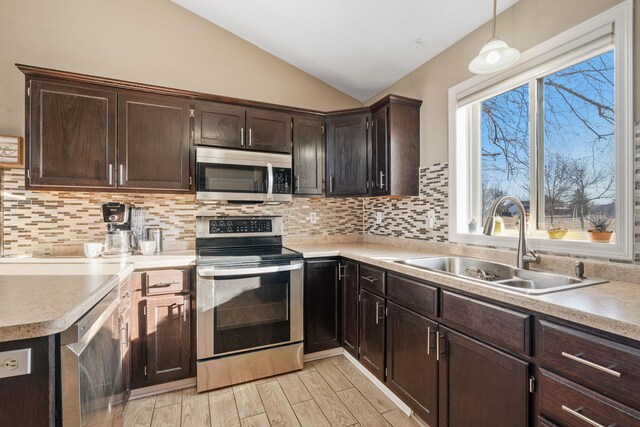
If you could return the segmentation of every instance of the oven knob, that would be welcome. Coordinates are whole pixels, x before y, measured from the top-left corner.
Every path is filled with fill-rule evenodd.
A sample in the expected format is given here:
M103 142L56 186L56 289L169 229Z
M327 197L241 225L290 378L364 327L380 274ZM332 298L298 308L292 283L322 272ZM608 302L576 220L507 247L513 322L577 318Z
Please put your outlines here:
M234 232L233 231L231 227L228 227L227 230L227 232L232 233L230 232Z

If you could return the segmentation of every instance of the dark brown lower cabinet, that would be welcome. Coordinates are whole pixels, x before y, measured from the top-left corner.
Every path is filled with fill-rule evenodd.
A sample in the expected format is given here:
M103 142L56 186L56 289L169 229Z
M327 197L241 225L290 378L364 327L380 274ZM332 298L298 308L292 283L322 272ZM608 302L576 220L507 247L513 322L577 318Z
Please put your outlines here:
M146 299L146 331L147 377L150 382L157 382L183 378L189 375L190 371L191 347L191 330L189 301L188 296L179 295L175 296L154 297Z
M339 347L341 330L340 319L340 284L338 276L338 261L335 259L313 260L305 262L304 315L305 323L304 332L305 353L311 353Z
M419 417L431 426L437 426L438 363L435 351L436 323L426 318L388 301L387 332L386 347L387 367L386 385L414 410Z
M56 340L55 336L47 336L38 338L0 343L0 352L31 348L31 374L4 378L0 378L0 426L30 426L34 427L55 425L55 366Z
M529 363L523 361L449 329L439 326L439 333L439 403L439 427L520 427L528 425L530 393L528 389Z
M177 293L167 289L164 294L154 288L155 280L159 277L166 277L158 274L163 272L176 273L172 270L158 270L134 273L132 283L133 292L131 310L131 366L132 388L139 388L195 376L195 332L192 320L193 300L194 293L190 291L190 275L178 270L176 274L183 282L176 286L183 291Z
M347 261L341 261L342 277L342 344L343 348L356 358L358 358L358 341L359 329L358 325L359 313L359 305L358 301L359 291L358 282L359 268L358 264Z
M361 290L360 295L360 345L359 358L360 362L380 380L384 382L385 376L385 325L386 321L385 312L385 299L367 291Z

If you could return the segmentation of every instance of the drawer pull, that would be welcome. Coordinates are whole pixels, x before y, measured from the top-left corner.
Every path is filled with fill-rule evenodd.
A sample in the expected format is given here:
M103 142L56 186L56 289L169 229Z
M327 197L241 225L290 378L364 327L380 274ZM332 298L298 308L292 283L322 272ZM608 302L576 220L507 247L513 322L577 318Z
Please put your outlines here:
M615 377L619 378L621 377L621 373L614 370L597 364L589 361L581 357L572 355L562 351L561 355L564 357L577 362L593 368L599 370Z
M177 281L173 281L171 282L161 282L153 285L149 285L149 288L164 288L169 287L172 285L178 284L181 282Z
M365 276L361 276L361 279L365 280L369 282L374 283L378 280L370 277Z
M597 422L596 422L585 416L579 412L583 409L581 408L576 409L578 410L574 410L564 405L562 405L562 409L566 412L579 419L595 427L607 427Z

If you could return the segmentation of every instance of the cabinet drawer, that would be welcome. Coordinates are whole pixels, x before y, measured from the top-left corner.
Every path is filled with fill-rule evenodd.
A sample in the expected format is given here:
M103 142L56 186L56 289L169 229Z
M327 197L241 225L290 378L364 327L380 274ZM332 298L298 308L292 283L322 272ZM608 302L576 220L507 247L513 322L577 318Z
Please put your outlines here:
M526 354L530 354L530 334L531 316L522 313L472 299L445 291L442 291L441 317L450 324L455 325L457 329L504 348Z
M144 281L145 285L145 290L146 296L170 294L185 292L189 290L188 281L186 275L186 270L159 270L155 271L149 271L144 273L145 277Z
M385 285L384 278L385 272L382 270L361 265L360 267L359 282L360 288L367 289L377 293L384 294Z
M575 381L599 392L636 408L640 409L640 350L583 332L541 320L539 326L540 355L541 365L557 372Z
M427 316L435 316L437 313L437 288L426 284L389 273L386 280L387 294L388 298L396 302L417 313Z
M560 425L575 426L606 426L627 427L640 425L640 412L636 411L550 372L541 369L541 412L547 417Z

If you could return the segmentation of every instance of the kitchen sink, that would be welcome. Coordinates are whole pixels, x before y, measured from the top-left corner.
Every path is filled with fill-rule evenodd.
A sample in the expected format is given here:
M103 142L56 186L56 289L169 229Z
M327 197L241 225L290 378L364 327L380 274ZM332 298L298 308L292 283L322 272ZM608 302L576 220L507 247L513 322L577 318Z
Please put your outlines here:
M407 265L427 270L440 272L475 281L498 288L507 289L521 293L537 295L594 285L606 283L605 280L597 279L581 278L540 271L520 269L504 264L464 257L427 257L423 258L415 258L397 262Z

